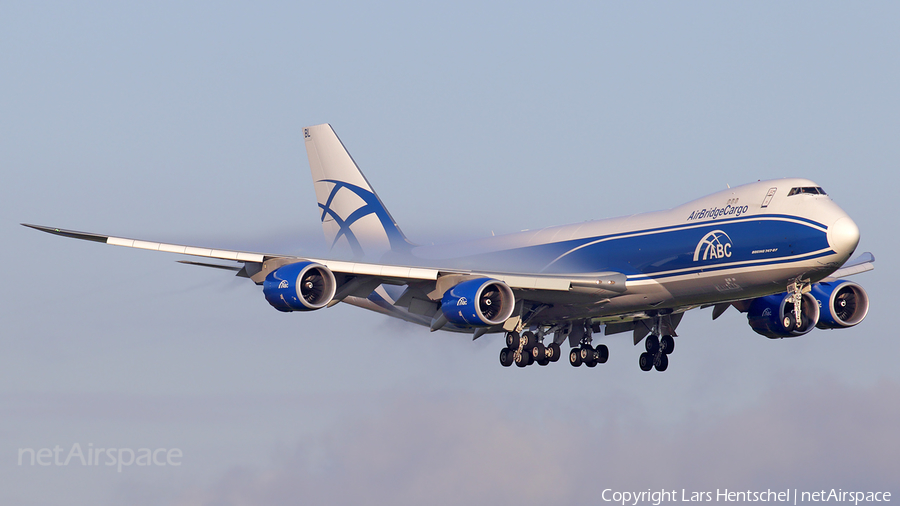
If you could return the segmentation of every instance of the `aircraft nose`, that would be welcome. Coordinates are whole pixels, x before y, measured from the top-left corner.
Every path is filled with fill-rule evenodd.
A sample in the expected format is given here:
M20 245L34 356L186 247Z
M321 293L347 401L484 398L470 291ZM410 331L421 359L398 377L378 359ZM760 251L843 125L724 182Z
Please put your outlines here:
M860 237L859 229L853 220L846 216L840 218L831 225L827 230L827 239L829 244L834 251L841 255L845 255L849 257L857 247Z

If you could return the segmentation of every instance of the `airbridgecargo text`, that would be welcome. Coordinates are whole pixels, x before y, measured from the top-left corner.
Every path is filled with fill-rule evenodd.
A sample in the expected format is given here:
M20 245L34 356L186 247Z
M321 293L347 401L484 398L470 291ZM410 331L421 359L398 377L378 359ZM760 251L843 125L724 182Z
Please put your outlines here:
M844 491L840 489L813 491L800 491L794 489L755 491L747 490L737 491L726 489L717 489L713 491L693 491L684 489L633 491L616 491L610 488L602 490L601 497L603 501L616 503L625 506L629 505L650 504L657 506L664 503L677 502L697 503L702 502L781 502L794 504L826 502L845 503L857 505L861 503L890 502L891 492L880 492Z
M716 207L709 209L696 210L691 213L687 220L714 219L725 216L732 217L739 217L743 214L748 212L750 206L734 206L728 205L723 208Z

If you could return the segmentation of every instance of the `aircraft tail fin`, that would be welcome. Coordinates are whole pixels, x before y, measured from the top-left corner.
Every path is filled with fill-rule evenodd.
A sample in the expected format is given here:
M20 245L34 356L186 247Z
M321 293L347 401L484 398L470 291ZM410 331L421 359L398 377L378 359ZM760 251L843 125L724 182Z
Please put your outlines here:
M304 128L304 138L325 236L332 249L348 248L355 257L376 257L388 252L408 251L412 245L406 238L329 124L323 124Z

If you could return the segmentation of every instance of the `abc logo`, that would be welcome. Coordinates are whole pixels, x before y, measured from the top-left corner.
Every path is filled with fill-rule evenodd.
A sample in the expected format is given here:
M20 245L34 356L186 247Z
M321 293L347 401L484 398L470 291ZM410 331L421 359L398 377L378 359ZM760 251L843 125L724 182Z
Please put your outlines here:
M693 258L694 261L702 260L728 258L731 257L732 242L730 238L724 231L718 230L714 230L705 235L698 244L695 250Z

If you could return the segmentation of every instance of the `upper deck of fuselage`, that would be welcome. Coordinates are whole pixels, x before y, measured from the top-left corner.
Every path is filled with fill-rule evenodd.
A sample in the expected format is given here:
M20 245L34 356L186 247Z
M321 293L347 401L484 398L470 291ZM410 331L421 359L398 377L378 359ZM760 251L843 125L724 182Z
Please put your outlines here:
M792 189L820 188L814 181L801 178L784 178L750 183L725 189L670 209L613 218L586 221L581 223L544 228L447 245L416 247L411 253L424 261L478 258L508 250L519 250L545 244L577 241L613 235L640 234L657 230L694 224L701 225L757 216L776 216L799 219L819 224L825 229L846 214L824 193L795 192L790 194ZM490 268L515 268L515 259L509 258L510 264Z

